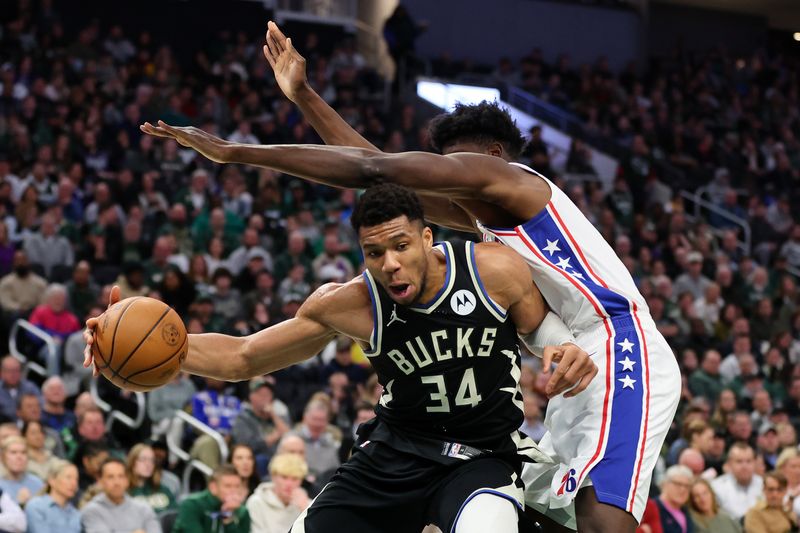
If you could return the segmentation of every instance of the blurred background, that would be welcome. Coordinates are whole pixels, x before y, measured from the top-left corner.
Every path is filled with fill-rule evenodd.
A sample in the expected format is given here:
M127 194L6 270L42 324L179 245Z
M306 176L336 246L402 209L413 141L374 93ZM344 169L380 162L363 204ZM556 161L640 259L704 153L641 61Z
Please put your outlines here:
M140 0L135 2L3 0L0 21L0 342L7 354L0 367L0 489L14 501L0 500L0 516L10 512L20 520L9 531L51 531L46 513L32 499L43 485L73 521L62 530L96 519L97 497L114 497L98 466L109 455L125 461L127 497L153 509L161 530L190 531L180 512L213 515L225 499L219 465L232 464L244 488L224 531L271 531L262 524L290 524L346 457L358 424L368 419L382 390L358 347L340 338L308 362L248 383L231 384L185 376L149 395L123 392L83 368L81 324L104 310L112 284L121 285L124 296L145 295L162 299L181 313L190 333L215 332L246 335L292 317L310 292L322 283L349 279L363 268L360 252L348 218L358 194L319 186L264 169L213 163L177 145L140 134L139 123L161 119L173 125L195 125L229 140L254 143L318 143L322 141L278 87L262 51L267 20L275 20L306 59L310 85L355 129L384 151L430 150L426 122L458 101L498 100L506 106L529 140L521 160L560 185L615 248L645 296L659 328L673 347L684 376L682 403L659 463L642 531L731 531L739 531L745 514L764 512L777 520L796 521L794 498L800 491L797 430L800 423L800 223L800 3L795 0L403 0ZM527 433L541 438L547 402L537 359L527 357L522 375ZM436 238L474 238L437 228ZM768 500L766 486L783 489L779 499ZM658 513L659 501L685 515ZM61 487L59 475L76 479Z

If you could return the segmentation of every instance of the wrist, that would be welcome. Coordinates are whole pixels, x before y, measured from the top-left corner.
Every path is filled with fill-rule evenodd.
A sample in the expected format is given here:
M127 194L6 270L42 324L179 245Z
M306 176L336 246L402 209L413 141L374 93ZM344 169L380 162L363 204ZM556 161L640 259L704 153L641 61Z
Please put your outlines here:
M299 101L308 99L314 94L313 90L306 79L300 84L294 88L293 93L291 100L295 103L299 103Z

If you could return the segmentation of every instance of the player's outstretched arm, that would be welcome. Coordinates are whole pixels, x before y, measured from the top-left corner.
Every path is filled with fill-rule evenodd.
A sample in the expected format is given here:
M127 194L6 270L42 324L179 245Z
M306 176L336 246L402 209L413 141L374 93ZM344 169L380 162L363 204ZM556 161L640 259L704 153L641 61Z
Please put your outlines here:
M499 157L474 153L457 153L444 156L423 152L409 152L390 154L361 148L314 145L254 145L228 142L195 127L174 127L159 120L157 127L147 122L140 127L143 132L151 135L174 139L180 144L194 149L213 161L220 163L237 163L265 167L330 186L346 188L365 188L381 182L389 182L415 189L419 192L457 199L470 199L503 203L536 204L525 209L535 213L545 205L548 198L534 196L533 184L537 182Z
M296 317L246 337L237 337L213 333L189 335L189 351L181 370L194 374L226 381L240 381L282 369L309 358L318 353L339 333L361 340L368 340L371 333L372 319L369 297L360 277L344 284L329 284L319 288L306 301L297 313ZM87 345L84 365L88 367L92 363L91 348L93 341L93 331L99 321L98 317L87 320L87 328L84 334ZM112 292L110 306L119 301L119 291L116 287Z
M550 319L552 314L537 287L531 280L528 266L518 254L509 248L495 243L483 243L475 245L475 255L479 274L490 296L507 309L523 342L544 323L545 319ZM599 370L588 354L573 342L558 343L543 348L543 372L550 372L552 363L558 363L544 390L550 398L567 391L564 396L573 396L586 389Z
M291 38L287 38L276 24L270 20L266 36L266 43L263 48L264 55L272 68L278 85L288 99L295 103L313 128L327 145L356 147L379 152L377 148L353 128L326 102L314 90L307 81L305 58L294 48ZM472 221L465 211L446 198L422 194L420 198L423 204L427 220L436 224L467 232L475 231Z

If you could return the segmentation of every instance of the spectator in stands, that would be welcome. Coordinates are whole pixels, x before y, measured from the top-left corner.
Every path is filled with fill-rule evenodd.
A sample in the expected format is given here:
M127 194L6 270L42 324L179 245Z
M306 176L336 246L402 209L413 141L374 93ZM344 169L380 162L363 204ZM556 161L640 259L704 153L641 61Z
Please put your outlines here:
M245 488L248 496L251 494L260 483L261 477L256 467L256 459L251 448L244 444L237 444L232 447L230 454L230 462L242 479Z
M322 475L331 474L333 470L339 466L340 462L338 454L341 438L337 436L337 433L332 431L329 423L331 410L329 404L324 401L312 399L305 407L301 423L296 426L292 433L298 435L304 440L306 447L306 458L309 468L309 472L319 481Z
M105 461L100 468L100 476L99 483L103 491L84 507L81 512L81 520L84 533L105 533L109 531L143 531L147 533L161 533L161 526L152 509L146 504L130 497L127 493L129 485L125 470L125 465L120 459L110 458Z
M27 471L28 464L27 445L25 440L18 436L12 436L7 438L0 443L0 452L5 472L0 481L0 490L10 495L20 506L24 506L30 498L38 493L42 488L44 484L41 479Z
M123 265L122 273L115 283L120 287L121 295L121 299L137 296L145 296L150 292L150 288L145 283L145 270L141 263L137 262L129 262Z
M783 532L788 533L797 529L797 518L790 505L788 509L785 501L787 490L787 480L781 473L772 471L765 474L764 479L764 502L751 506L744 518L744 528L747 533L772 532Z
M192 400L192 413L197 419L226 436L230 433L234 420L241 408L240 400L226 390L226 383L212 378L206 378L207 389L195 394ZM191 456L214 468L220 464L220 451L215 441L207 435L201 435L194 443L190 451Z
M711 486L707 480L697 477L692 484L691 491L689 516L694 526L694 533L743 533L740 523L736 521L727 513L721 509Z
M82 493L88 492L95 493L90 489L99 481L100 475L100 466L111 456L108 449L103 443L88 443L79 449L73 462L79 467L79 488Z
M152 425L153 436L157 438L167 433L170 428L170 424L176 411L184 409L191 401L196 391L195 385L187 375L181 372L169 383L152 391L148 394L147 413Z
M310 500L306 492L300 486L307 473L308 469L304 460L296 454L281 454L274 456L269 465L270 481L260 485L247 501L247 508L251 518L251 533L277 533L288 531L301 513L308 507Z
M306 239L300 231L294 231L289 234L287 245L287 249L275 258L275 266L274 275L278 280L282 280L286 278L293 267L297 265L302 265L307 273L311 272L311 261L306 254Z
M11 272L12 268L15 251L16 249L10 239L9 230L7 224L0 220L0 278Z
M780 449L780 444L778 438L777 431L774 425L769 422L764 422L761 426L758 433L757 446L758 453L763 457L767 469L770 470L776 468L776 463Z
M795 224L792 228L789 239L781 248L779 253L781 257L785 257L790 266L796 269L800 269L800 224Z
M39 304L47 284L45 280L31 271L27 256L24 251L17 251L14 256L13 271L0 279L0 306L2 310L13 315L24 316Z
M233 277L230 271L224 267L219 267L214 273L212 277L211 298L214 305L214 311L227 321L231 321L235 319L242 313L241 304L241 296L238 290L233 287Z
M162 472L160 467L157 463L155 453L151 446L140 443L132 447L127 456L126 463L126 473L129 485L128 493L131 497L148 505L157 514L163 511L177 507L175 496L170 490L161 483Z
M188 278L177 266L170 264L164 269L163 278L157 289L162 300L176 311L182 317L187 316L190 305L195 299L196 295L196 291L194 285Z
M85 317L91 307L96 303L100 290L97 285L91 277L91 267L88 261L82 260L76 264L71 278L66 284L68 296L69 308L77 317Z
M529 391L523 391L523 403L524 421L519 430L538 442L546 431L541 414L540 399L536 393Z
M80 324L77 317L67 309L67 288L60 284L50 284L45 291L42 303L35 308L28 319L33 325L37 326L52 336L57 340L63 342L72 333L80 329Z
M720 371L721 357L718 351L714 350L707 350L703 356L701 367L693 372L689 379L689 386L692 394L710 399L717 399L724 386Z
M28 525L27 533L81 533L81 515L71 502L78 490L78 472L75 466L65 460L55 460L49 469L43 494L32 498L25 507Z
M800 453L795 446L791 446L784 449L779 455L775 465L776 470L782 473L787 481L787 496L792 503L792 510L797 514L800 509L800 498L797 497L800 495Z
M173 528L173 533L249 533L251 525L250 517L245 503L246 489L241 478L232 465L223 465L216 468L209 481L207 490L192 495L181 502L178 517Z
M262 267L270 271L274 268L272 258L268 251L261 246L258 233L254 228L246 228L242 236L242 244L235 250L231 254L227 261L227 265L233 275L238 276L244 269L249 261L254 257L261 257L263 261Z
M763 482L761 476L755 474L755 454L752 447L744 442L735 442L729 450L726 465L727 473L710 482L720 503L720 507L737 520L741 519L747 511L754 506L762 492Z
M262 475L266 474L266 467L276 448L278 442L289 429L288 410L281 402L275 400L273 383L263 378L255 378L249 382L249 404L244 404L233 423L231 436L234 443L247 445L255 455L258 472Z
M28 460L27 471L42 479L46 480L51 467L60 460L46 447L45 442L46 435L44 426L38 421L32 420L24 423L22 427L22 435L26 442L27 448Z
M686 292L691 292L694 301L704 296L705 291L712 282L702 273L703 261L703 257L701 253L696 251L692 251L686 255L687 267L687 272L681 275L675 280L674 287L674 293L679 294Z
M336 351L333 359L323 368L321 376L323 381L327 381L330 376L337 372L342 372L347 376L349 383L355 386L363 385L366 381L369 375L367 369L360 365L353 362L352 352L354 345L351 339L343 337L339 337L336 342Z
M17 420L17 405L19 398L27 394L39 396L39 390L33 383L26 379L22 379L22 365L17 359L10 355L6 355L0 362L0 415L7 420Z
M690 469L690 470L694 476L700 476L706 471L705 466L705 462L702 454L693 448L685 448L680 454L676 464L684 466ZM712 469L709 474L713 473ZM715 475L710 478L713 479Z
M737 411L728 416L727 429L727 438L730 443L741 442L749 443L751 440L753 431L752 424L749 414L745 411Z
M41 224L39 232L29 235L25 240L23 248L31 263L40 265L44 271L45 277L49 277L53 274L56 267L71 268L74 262L74 253L71 245L66 238L57 234L56 222L52 214L46 213L41 217Z
M341 254L343 251L347 251L346 245L343 245L336 234L328 234L324 237L323 246L323 251L312 261L312 269L315 279L322 280L322 269L326 267L334 267L337 271L341 272L341 278L347 280L351 279L354 274L354 269L348 258Z
M65 408L66 396L66 391L63 380L58 376L50 376L42 385L42 395L44 403L41 418L43 424L59 433L61 433L65 428L70 429L75 428L77 424L77 420L74 414Z
M691 471L686 466L674 465L667 469L661 484L661 492L659 497L656 501L659 508L662 529L663 533L693 533L693 525L689 518L687 505L689 498L693 476Z

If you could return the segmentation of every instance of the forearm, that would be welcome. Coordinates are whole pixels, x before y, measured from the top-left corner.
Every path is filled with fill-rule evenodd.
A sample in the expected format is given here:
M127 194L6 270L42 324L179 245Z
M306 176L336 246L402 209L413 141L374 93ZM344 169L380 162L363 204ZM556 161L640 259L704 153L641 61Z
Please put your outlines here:
M306 359L318 353L335 335L335 331L315 321L303 318L294 318L281 323L246 337L236 337L218 334L201 334L189 336L189 353L182 367L187 372L198 375L228 381L241 381L276 371Z
M335 147L316 145L254 145L234 143L225 148L224 160L229 163L236 163L269 168L276 171L296 176L329 186L355 189L366 188L378 181L378 171L370 165L370 156L376 152L362 148Z
M309 86L306 86L295 95L295 103L299 108L312 127L328 145L357 147L373 151L380 151L354 129Z

